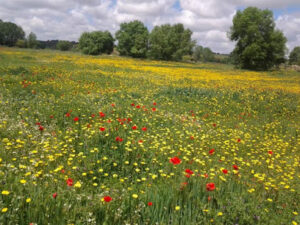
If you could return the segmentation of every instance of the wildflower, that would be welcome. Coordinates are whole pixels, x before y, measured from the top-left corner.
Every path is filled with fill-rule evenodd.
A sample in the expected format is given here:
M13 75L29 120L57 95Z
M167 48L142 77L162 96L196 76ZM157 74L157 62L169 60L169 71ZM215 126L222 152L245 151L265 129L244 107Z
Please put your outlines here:
M106 116L105 115L103 112L99 112L99 116L102 118Z
M74 186L76 188L80 188L81 187L81 183L78 181L77 181Z
M8 208L4 208L0 211L3 213L7 212Z
M43 126L39 126L39 130L42 131L44 130L44 127Z
M132 126L132 130L136 130L137 128L137 126Z
M273 153L274 152L270 150L269 149L268 154L272 155Z
M241 140L239 137L237 140L238 143L242 141Z
M103 132L104 130L105 132L105 128L104 127L100 127L99 130Z
M148 202L147 204L148 206L152 206L154 204L152 202Z
M76 117L73 119L74 121L75 122L79 121L79 117Z
M132 194L132 197L135 199L139 198L138 197L138 195L136 194Z
M105 196L104 198L103 196L103 201L108 202L109 202L113 199L109 196Z
M31 198L27 198L26 201L26 203L30 203L31 202Z
M66 181L68 186L73 186L73 180L70 178L68 178L67 181Z
M192 175L194 172L192 170L188 169L186 169L185 172L190 175Z
M25 184L27 181L23 179L21 180L20 181L21 184Z
M181 161L178 157L174 157L170 159L170 163L174 164L175 165L182 163L181 162Z
M213 149L211 149L209 152L210 156L211 155L216 151Z
M237 165L233 165L233 169L235 170L239 170L238 166Z
M142 128L143 131L147 131L147 128L145 127Z
M207 183L206 186L207 191L211 191L215 190L215 184L213 183Z
M224 214L221 212L220 212L216 215L221 216Z
M9 195L11 193L9 191L3 190L2 193L2 195Z
M152 109L153 112L157 110L156 109L154 106Z
M224 169L222 170L223 174L227 174L228 172L228 170L226 169Z
M52 196L55 200L58 194L55 192L56 193L52 194Z
M66 117L70 117L70 113L69 112L65 114Z
M180 210L180 206L176 206L175 209L177 211L179 211Z

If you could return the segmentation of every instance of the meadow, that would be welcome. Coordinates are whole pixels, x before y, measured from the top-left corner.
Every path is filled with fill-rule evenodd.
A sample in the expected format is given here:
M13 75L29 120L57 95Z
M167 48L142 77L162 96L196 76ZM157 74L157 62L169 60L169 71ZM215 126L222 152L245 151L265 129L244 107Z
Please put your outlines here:
M115 56L84 56L78 53L66 53L42 50L25 50L0 47L0 224L106 224L192 225L201 224L300 224L300 134L300 73L285 69L268 72L253 72L235 69L229 65L215 64L167 62L134 59Z

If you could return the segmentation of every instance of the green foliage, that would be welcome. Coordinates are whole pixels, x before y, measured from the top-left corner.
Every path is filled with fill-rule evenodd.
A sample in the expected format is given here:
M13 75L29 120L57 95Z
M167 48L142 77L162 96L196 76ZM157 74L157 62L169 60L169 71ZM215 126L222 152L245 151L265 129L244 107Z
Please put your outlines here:
M146 55L148 48L148 41L149 33L147 27L145 27L143 23L137 20L127 23L123 23L120 25L120 29L116 34L116 39L118 40L118 44L117 49L120 53L122 55L130 56L135 57L142 58L146 57Z
M286 39L281 31L275 29L275 24L272 11L268 10L261 10L255 7L249 7L242 11L238 11L233 19L233 25L230 31L230 39L237 42L233 54L234 63L242 68L254 70L267 70L284 62L285 50Z
M38 47L38 43L36 33L35 35L32 31L28 36L27 40L27 44L28 48L36 48Z
M57 43L57 47L56 45L57 49L58 49L62 51L67 51L71 49L72 48L72 44L68 41L60 41Z
M297 46L297 48L296 46L290 54L289 57L289 63L291 64L295 64L300 66L300 46Z
M98 55L104 53L109 54L113 51L114 41L114 40L110 32L106 31L102 32L103 31L95 31L93 32L84 32L81 36L79 40L79 47L84 54L94 55Z
M18 41L17 39L16 45L17 47L22 48L26 48L27 46L27 44L25 40L23 40L19 39Z
M0 45L14 46L19 39L23 40L25 38L25 34L22 28L13 23L0 21Z
M209 48L205 48L201 46L196 46L194 49L193 53L193 57L195 61L213 62L215 61L215 56L211 49Z
M191 40L192 33L189 29L185 29L182 24L176 24L172 26L168 24L164 24L166 25L156 26L151 32L149 41L150 45L150 49L149 56L156 59L167 60L181 60L183 56L191 54L193 46L195 45L195 42Z

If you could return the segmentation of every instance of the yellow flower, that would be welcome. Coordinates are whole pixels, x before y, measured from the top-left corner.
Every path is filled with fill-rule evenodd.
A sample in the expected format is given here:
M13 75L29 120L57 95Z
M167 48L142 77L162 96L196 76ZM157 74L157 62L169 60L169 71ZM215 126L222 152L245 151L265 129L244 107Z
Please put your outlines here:
M25 184L27 181L23 179L21 180L20 181L21 184Z
M137 194L133 194L132 197L136 199L138 198L138 195Z
M2 193L2 195L9 195L11 193L9 191L3 190Z
M76 188L80 188L81 187L81 183L78 181L77 181L74 186Z
M267 201L272 202L273 202L273 200L269 198L268 197Z
M180 210L180 206L176 206L175 209L176 211Z
M299 224L295 221L292 221L292 223L293 225L297 225Z
M7 212L8 208L4 208L1 210L3 213Z
M31 198L27 198L26 201L26 203L30 203L31 202Z
M293 213L296 217L298 214L297 212L293 212Z
M220 212L216 215L221 216L224 214L221 212Z

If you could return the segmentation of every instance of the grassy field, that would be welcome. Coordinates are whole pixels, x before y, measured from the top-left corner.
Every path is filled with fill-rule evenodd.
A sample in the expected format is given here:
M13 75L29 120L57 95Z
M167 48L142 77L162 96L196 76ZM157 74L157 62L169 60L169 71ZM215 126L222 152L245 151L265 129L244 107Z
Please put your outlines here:
M112 56L93 57L72 53L4 48L0 49L0 224L131 224L187 225L202 224L300 224L300 180L300 138L299 134L300 120L300 74L292 71L252 72L234 69L230 66L218 64L190 64L129 59Z

